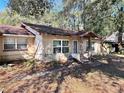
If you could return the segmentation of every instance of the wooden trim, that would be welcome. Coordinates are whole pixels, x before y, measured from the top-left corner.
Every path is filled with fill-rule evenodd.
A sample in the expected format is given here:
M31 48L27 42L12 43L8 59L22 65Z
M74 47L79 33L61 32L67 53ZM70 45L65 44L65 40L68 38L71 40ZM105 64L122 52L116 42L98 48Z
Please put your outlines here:
M28 51L28 49L6 49L2 50L5 52L9 52L20 51Z
M16 37L36 37L32 35L19 35L7 34L3 34L3 36Z
M91 34L95 35L93 37L101 38L93 32L89 31L90 32L87 32L82 35L79 36L84 37L86 36L87 37L86 35L91 33ZM90 37L92 37L91 35Z
M23 26L29 31L35 35L40 35L40 33L33 29L29 26L25 25L27 24L22 23Z

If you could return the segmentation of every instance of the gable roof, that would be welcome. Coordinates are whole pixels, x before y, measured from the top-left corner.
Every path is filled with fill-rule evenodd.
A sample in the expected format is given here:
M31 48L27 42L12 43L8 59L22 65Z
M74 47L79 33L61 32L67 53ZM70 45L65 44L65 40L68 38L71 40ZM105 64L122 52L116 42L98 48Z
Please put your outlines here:
M0 25L0 35L2 36L4 34L19 35L34 35L32 33L25 29L21 27L14 26L6 25Z
M24 22L25 25L28 26L37 31L40 33L45 33L53 35L62 35L66 36L75 35L80 35L86 33L86 31L77 31L69 30L65 30L63 29L50 26L42 25L36 24L26 23ZM22 26L24 26L23 23Z
M97 38L101 39L101 37L97 35L93 32L92 32L89 31L85 33L80 35L82 37L90 37Z
M85 36L83 37L88 37L90 34L91 37L95 37L99 38L100 37L95 34L95 33L87 31L82 31L84 30L80 31L66 30L59 28L57 28L49 26L41 25L37 24L33 24L24 22L22 25L22 27L25 27L25 25L28 26L33 29L39 32L40 33L45 33L53 35L59 35L68 36L72 36L77 35L82 37Z

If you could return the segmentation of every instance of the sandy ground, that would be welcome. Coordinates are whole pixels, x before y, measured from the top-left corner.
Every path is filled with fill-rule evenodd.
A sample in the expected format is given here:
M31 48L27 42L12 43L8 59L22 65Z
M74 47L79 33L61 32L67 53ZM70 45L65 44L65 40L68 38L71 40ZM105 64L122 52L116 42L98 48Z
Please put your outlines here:
M95 67L89 64L83 64L85 65L78 64L74 62L74 63L67 66L63 65L53 64L40 64L38 63L35 68L35 69L32 70L31 66L24 63L18 64L13 65L15 66L9 67L11 66L3 67L1 65L0 70L0 90L4 92L2 93L124 93L124 58L119 56L112 55L108 55L108 56L101 57L101 56L94 57L93 62L99 62L102 64Z

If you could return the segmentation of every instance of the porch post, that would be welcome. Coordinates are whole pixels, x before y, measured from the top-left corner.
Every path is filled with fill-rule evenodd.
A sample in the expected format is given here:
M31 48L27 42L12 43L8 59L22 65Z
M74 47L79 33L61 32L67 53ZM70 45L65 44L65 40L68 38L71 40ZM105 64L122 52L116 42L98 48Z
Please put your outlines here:
M88 40L88 54L89 58L91 55L90 51L91 53L91 37L89 35Z
M81 36L80 38L81 41L80 46L80 51L81 49L80 54L80 60L83 60L84 59L83 54L84 54L83 47L83 40Z

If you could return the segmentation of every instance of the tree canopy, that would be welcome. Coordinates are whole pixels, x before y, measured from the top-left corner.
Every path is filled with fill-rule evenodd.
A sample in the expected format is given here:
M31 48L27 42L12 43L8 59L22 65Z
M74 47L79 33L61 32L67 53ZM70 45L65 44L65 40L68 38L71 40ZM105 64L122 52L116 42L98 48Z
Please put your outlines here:
M8 5L8 6L12 13L15 12L16 12L21 15L24 16L35 16L33 17L37 18L41 16L47 11L49 11L49 10L52 6L52 2L49 0L9 0Z
M122 32L123 30L123 24L124 14L123 12L124 0L62 0L62 5L59 7L63 7L62 10L58 11L53 11L53 7L56 6L53 4L54 0L9 0L8 6L8 10L9 10L7 14L4 12L1 17L0 20L2 20L0 23L7 23L7 21L8 20L9 21L8 23L12 23L13 24L17 22L18 23L22 21L35 22L33 23L48 24L57 27L74 30L81 30L83 29L87 31L93 31L97 33L97 34L106 35L114 31L120 30L118 31ZM7 15L7 19L5 19L3 18ZM8 19L10 18L11 20Z
M123 7L123 3L124 1L122 0L63 0L64 5L64 9L63 12L67 18L67 16L71 18L73 18L71 19L75 21L74 26L75 24L77 25L72 27L80 26L80 25L82 26L84 30L91 31L93 31L100 34L105 35L111 32L112 31L118 30L117 29L117 22L119 25L119 20L120 20L124 19L121 17L122 19L118 19L119 16L119 12L121 7ZM71 16L73 15L74 17ZM118 20L118 23L117 21Z

